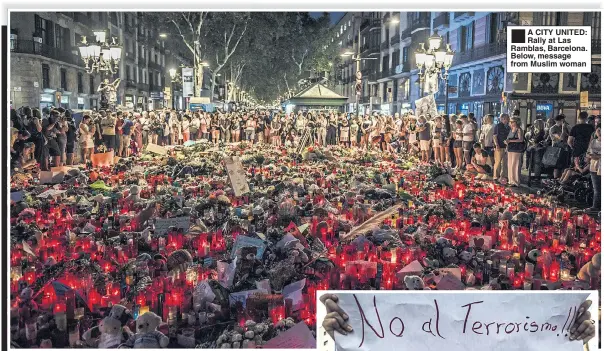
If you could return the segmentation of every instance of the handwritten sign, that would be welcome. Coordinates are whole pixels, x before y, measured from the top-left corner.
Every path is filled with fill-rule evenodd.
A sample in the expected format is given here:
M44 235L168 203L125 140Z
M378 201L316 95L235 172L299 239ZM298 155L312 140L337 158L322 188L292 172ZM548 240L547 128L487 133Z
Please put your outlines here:
M302 291L305 287L306 279L302 279L302 280L292 283L284 287L282 293L285 299L292 299L292 311L296 311L302 308L304 302L303 297Z
M66 192L66 190L49 189L38 195L37 196L38 198L42 198L55 197L60 195Z
M341 308L348 314L353 331L346 336L335 333L336 350L379 350L383 349L468 351L489 350L524 351L528 350L569 351L580 351L583 347L582 342L570 341L568 330L573 323L580 305L590 293L572 291L567 293L556 292L534 293L519 292L491 293L476 292L454 293L431 292L381 293L370 292L338 293Z
M240 234L236 239L231 252L231 259L235 259L235 256L239 256L242 248L247 247L257 247L256 258L261 259L263 255L266 246L262 240L245 236Z
M155 144L149 143L147 146L146 151L152 153L158 154L161 155L165 155L167 154L167 150L163 147Z
M155 233L159 234L163 234L167 233L170 227L175 227L178 229L183 229L185 233L188 231L190 224L190 217L186 216L170 218L157 218L155 221Z
M223 158L224 160L230 182L234 192L237 197L241 196L246 193L250 192L249 185L246 178L246 175L241 162L237 156Z
M313 336L312 333L304 322L300 322L290 329L280 334L263 345L263 348L268 349L290 349L294 348L299 349L316 349L316 341Z

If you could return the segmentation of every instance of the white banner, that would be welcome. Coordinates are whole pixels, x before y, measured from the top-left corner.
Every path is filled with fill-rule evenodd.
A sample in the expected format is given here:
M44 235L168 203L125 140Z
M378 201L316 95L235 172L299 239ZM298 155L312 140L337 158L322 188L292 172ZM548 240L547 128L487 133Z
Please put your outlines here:
M580 341L569 341L568 331L582 302L589 296L589 292L571 292L567 293L549 292L530 293L524 292L494 293L427 293L418 291L411 293L350 293L338 292L339 304L349 316L348 322L354 330L346 336L335 333L336 349L340 351L355 350L437 350L460 351L496 350L517 351L539 350L558 351L582 351L584 344Z
M431 120L433 118L438 115L435 99L433 94L429 95L421 98L415 101L415 116L419 117L419 116L423 115L427 120Z
M194 94L194 72L193 68L183 67L182 70L182 77L183 95L184 97L193 96Z

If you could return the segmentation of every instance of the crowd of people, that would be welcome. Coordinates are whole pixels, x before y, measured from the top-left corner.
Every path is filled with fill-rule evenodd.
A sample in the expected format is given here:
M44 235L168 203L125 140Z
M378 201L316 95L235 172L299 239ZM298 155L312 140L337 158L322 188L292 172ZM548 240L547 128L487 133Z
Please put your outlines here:
M365 149L378 149L384 152L409 153L425 163L432 162L452 167L455 171L476 173L479 178L513 186L520 186L522 165L527 168L529 174L528 185L541 177L543 155L548 145L557 146L572 156L554 168L553 177L563 184L583 175L591 174L594 191L594 209L599 209L600 195L600 118L581 111L576 124L571 129L562 114L548 120L538 119L524 131L518 109L510 116L504 113L498 116L488 114L482 117L480 127L473 113L467 115L415 116L411 113L390 115L378 114L356 116L333 112L310 112L286 113L264 110L213 113L167 110L159 110L148 112L111 111L85 112L77 127L71 112L62 108L50 109L41 113L38 109L25 107L11 112L11 121L14 143L10 153L13 167L29 168L38 164L41 170L49 170L51 166L62 166L88 162L93 152L114 151L115 156L124 157L139 153L150 143L162 146L175 145L204 139L215 144L232 142L267 143L276 146L298 146L300 142L324 146L337 145Z

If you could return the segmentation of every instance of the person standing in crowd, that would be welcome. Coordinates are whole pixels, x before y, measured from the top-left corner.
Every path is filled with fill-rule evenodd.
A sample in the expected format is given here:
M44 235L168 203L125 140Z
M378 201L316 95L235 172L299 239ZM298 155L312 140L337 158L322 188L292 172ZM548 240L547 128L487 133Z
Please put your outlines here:
M555 119L555 123L549 130L549 140L551 140L552 146L557 146L567 150L567 142L569 134L568 126L565 121L565 114L558 114ZM564 167L554 169L554 178L556 179L560 177L565 167Z
M451 150L451 127L450 120L448 115L442 115L441 142L441 159L446 166L451 166L450 154Z
M79 139L81 158L81 164L87 165L90 160L94 147L94 142L93 137L96 131L96 127L92 120L91 115L85 114L82 119L79 125Z
M191 121L189 125L189 132L190 140L195 141L199 139L198 134L200 126L200 120L199 115L196 111L192 114L192 118Z
M52 110L47 118L43 119L42 123L42 127L44 135L46 139L50 158L52 159L52 165L56 167L61 165L61 151L59 145L57 141L57 126L60 122L60 113L56 110ZM50 171L50 165L48 159L45 159L41 165L41 169L45 171Z
M239 119L236 113L231 116L232 119L231 124L231 132L232 142L239 142L240 140L240 131L241 127Z
M541 179L541 161L543 157L546 134L545 129L545 122L541 119L537 119L533 125L529 133L527 147L527 154L526 161L528 172L528 186L531 186L533 179L533 172L536 179Z
M468 116L462 114L461 119L464 124L463 127L463 149L464 161L466 165L471 163L471 154L473 150L474 141L475 135L476 130L473 122L469 120Z
M494 128L493 124L494 120L494 116L490 114L484 115L483 123L480 129L480 132L478 140L481 145L481 150L486 152L490 160L490 164L494 164Z
M115 143L116 137L115 138L117 118L115 113L106 113L105 111L101 111L101 115L105 114L106 116L101 120L102 130L102 136L103 142L108 152L113 151L116 147Z
M590 162L590 174L593 188L594 192L593 201L592 207L587 210L590 211L600 211L601 207L601 166L600 162L601 152L601 127L599 123L595 127L595 132L593 137L589 144L588 151Z
M254 142L255 136L256 124L253 118L246 113L244 116L245 123L245 127L246 141L251 144L255 143Z
M350 127L348 123L348 121L346 117L344 117L341 122L340 131L340 145L342 145L346 147L349 147L349 143L350 139L349 134L350 136Z
M408 150L409 154L415 156L419 150L418 144L417 125L417 120L415 116L410 116L408 122L407 126L408 146Z
M143 126L141 120L142 119L141 114L137 112L133 114L134 122L133 120L134 125L132 129L131 137L135 142L135 151L137 155L145 148L145 144L143 140Z
M510 122L511 129L505 142L507 146L508 164L508 180L510 186L517 187L520 185L521 161L525 148L524 134L520 126L520 120L518 117L514 117Z
M507 161L508 159L505 141L510 132L511 129L509 125L509 114L501 114L499 123L493 128L493 144L495 148L494 152L495 160L493 176L493 180L505 183L507 179L507 170L508 166Z
M226 143L230 142L231 138L231 128L230 124L231 122L227 115L221 114L221 117L219 121L220 125L221 133L221 140L225 142Z
M273 117L270 129L271 131L272 145L277 147L281 146L281 137L280 135L282 126L281 125L280 119L278 115L274 116Z
M203 114L202 112L200 119L200 128L201 138L209 141L210 139L209 129L210 127L211 121L204 112Z
M141 128L142 132L141 137L142 135L142 143L138 145L139 149L144 149L148 143L149 139L150 124L149 121L148 114L145 110L142 114L138 114L139 118L137 118L138 123L140 123ZM137 114L134 115L137 116Z
M64 166L66 161L66 153L67 137L66 133L68 128L65 119L65 114L66 110L61 107L57 109L60 114L58 118L58 122L56 123L55 128L56 139L59 147L60 153L60 162L57 166Z
M190 140L190 120L189 115L185 114L182 119L182 124L181 124L183 140L183 144L188 141Z
M65 113L65 121L66 129L65 133L66 137L66 160L65 164L69 166L73 165L73 157L75 150L77 136L76 133L77 132L74 119L73 119L71 111L67 110Z
M263 144L264 143L265 129L266 129L265 125L265 121L262 115L255 117L256 121L256 132L257 140L259 144Z
M417 128L420 143L421 161L427 163L430 161L430 149L431 135L430 126L427 122L426 118L424 116L420 116L417 124L418 130Z
M30 133L30 140L34 145L34 155L35 159L40 166L42 170L45 170L42 165L47 164L48 156L48 152L47 141L43 133L41 114L37 108L31 109L27 107L23 109L25 121L25 129Z
M316 123L317 129L317 135L318 145L322 146L326 146L327 128L327 119L326 119L324 114L319 112Z
M368 115L364 115L364 117L360 125L361 143L361 148L369 149L369 139L371 131L371 123L370 119Z
M578 167L579 162L579 158L585 155L589 146L590 140L595 130L593 126L587 123L588 113L582 110L579 115L577 120L577 124L571 128L567 141L567 143L572 150L573 164Z
M122 111L117 111L116 116L117 117L116 121L115 146L116 150L117 148L117 152L116 156L121 156L123 153L122 135L123 133L122 128L124 121L124 115Z
M359 147L358 146L359 138L359 119L355 116L351 116L350 131L350 136L351 146L355 148Z
M463 139L464 135L463 130L464 123L461 119L457 119L455 123L455 130L453 134L454 136L454 142L453 146L455 158L455 169L461 171L463 166Z
M442 138L444 130L441 116L436 116L434 122L434 126L432 132L432 144L434 155L434 159L437 164L441 164L445 161L443 149L442 144Z
M134 124L127 114L124 114L124 118L122 123L121 132L122 132L120 148L121 152L119 156L128 158L130 155L130 148L131 136Z
M328 121L327 130L326 141L327 145L336 145L336 137L338 124L338 120L336 115L332 112L329 114Z

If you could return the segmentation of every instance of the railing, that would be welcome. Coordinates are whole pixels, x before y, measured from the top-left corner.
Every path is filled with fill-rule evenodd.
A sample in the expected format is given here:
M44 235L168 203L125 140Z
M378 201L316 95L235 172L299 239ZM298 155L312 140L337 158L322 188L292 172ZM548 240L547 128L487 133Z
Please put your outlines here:
M389 40L386 40L382 42L380 46L380 50L383 50L388 48L389 46Z
M492 43L483 45L479 47L475 47L468 51L460 52L455 53L453 60L452 65L453 66L494 56L506 53L507 47L506 42L500 42L498 43Z
M149 69L153 69L156 70L161 71L163 70L163 66L160 65L160 64L150 61L149 60L148 67Z
M149 91L149 85L145 83L138 83L137 86L139 90L144 91Z
M390 40L390 44L391 46L394 45L398 44L400 41L400 37L398 33L397 34L393 36Z
M133 80L129 79L131 80L126 80L125 86L127 87L125 88L132 88L136 89L137 87L137 83Z
M374 45L366 44L362 46L361 49L362 54L368 55L374 53L376 53L380 51L380 46L378 45Z
M430 27L430 23L431 19L429 14L425 15L423 15L418 18L413 20L410 25L408 29L410 29L410 31L420 28Z
M462 12L454 12L454 18L455 20L459 20L464 19L470 17L474 15L474 12L471 12L466 11Z
M367 80L370 82L376 82L378 78L378 76L377 72L373 72L371 73L367 76Z
M38 55L82 67L84 66L84 62L79 55L74 54L70 51L43 44L38 43L31 40L17 40L12 42L13 46L10 52L16 53L20 53Z
M601 54L601 39L592 39L591 48L592 52L591 50L592 55L595 54Z
M138 61L138 64L142 66L146 66L147 62L146 64L146 61L144 57L139 57L137 61Z
M378 28L381 27L381 23L380 19L371 18L367 18L362 21L360 28L361 31L364 31L366 29Z
M449 26L449 22L450 14L449 12L442 12L434 19L433 26L435 29L440 28L445 28Z

